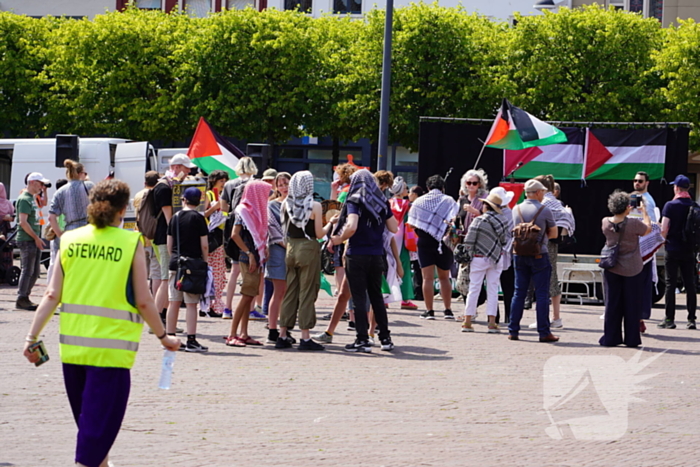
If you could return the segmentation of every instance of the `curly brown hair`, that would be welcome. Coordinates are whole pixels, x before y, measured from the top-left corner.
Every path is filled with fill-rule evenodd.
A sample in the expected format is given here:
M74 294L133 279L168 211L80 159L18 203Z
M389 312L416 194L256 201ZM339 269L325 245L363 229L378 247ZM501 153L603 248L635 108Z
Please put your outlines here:
M349 163L345 163L340 165L335 168L335 172L338 174L340 182L343 184L349 184L351 175L356 171L357 171L357 167Z
M394 177L393 173L389 171L383 170L375 172L374 176L378 183L380 187L390 187L393 185Z
M114 222L116 215L128 205L130 194L129 187L124 181L114 179L100 181L90 192L90 203L87 209L88 217L88 221L98 228L103 228L110 225Z

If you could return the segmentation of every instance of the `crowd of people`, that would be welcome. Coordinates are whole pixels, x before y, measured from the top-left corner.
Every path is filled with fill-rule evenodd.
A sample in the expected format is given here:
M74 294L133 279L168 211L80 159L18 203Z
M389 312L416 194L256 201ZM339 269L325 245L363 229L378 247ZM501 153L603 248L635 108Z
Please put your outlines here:
M208 174L206 191L193 186L183 190L181 210L173 211L173 186L188 179L194 166L185 154L173 156L167 173L146 172L144 188L132 198L138 216L152 202L153 239L122 228L130 195L128 186L117 179L91 183L81 163L66 160L66 178L49 202L45 191L51 182L35 171L26 177L26 186L14 206L7 201L4 186L0 186L0 214L6 223L18 214L21 271L16 308L36 311L23 352L31 363L40 359L34 348L42 330L60 303L60 347L67 393L79 430L76 463L89 466L106 465L108 453L122 423L130 386L129 371L134 362L144 321L166 349L205 353L209 349L197 341L197 319L202 316L232 320L223 344L233 347L262 346L249 332L249 320L267 319L267 343L280 350L295 346L302 351L321 351L332 342L339 322L345 318L356 337L343 348L350 353L394 350L387 307L394 302L425 320L434 320L439 310L445 320L453 320L453 284L464 298L461 332L474 332L478 306L486 301L486 333L498 334L504 321L509 340L520 340L522 314L528 300L535 305L537 320L528 327L536 329L540 342L552 343L560 340L550 330L563 327L560 306L562 293L556 271L558 245L576 231L573 212L556 198L560 190L552 175L541 175L524 183L525 201L514 203L514 193L498 186L489 190L487 173L471 169L462 176L458 201L445 192L445 179L438 174L427 178L424 190L385 170L374 173L347 163L336 167L331 198L343 204L338 212L325 212L314 196L314 175L306 170L290 174L269 169L257 180L258 169L251 158L241 158L230 181L227 171L216 170ZM675 196L659 213L648 191L649 176L641 171L634 176L634 192L614 191L607 201L611 216L601 220L607 248L616 252L603 271L605 306L602 346L639 346L652 310L652 283L656 282L655 251L666 245L666 315L658 327L675 329L675 294L679 270L687 293L687 329L696 329L695 254L684 230L688 209L695 205L689 194L690 180L681 174L673 182ZM318 321L315 307L322 280L321 251L326 248L336 267L336 304L324 331L311 335ZM181 263L192 258L209 265L206 293L184 292L177 281ZM39 306L28 299L38 276L40 255L47 237L51 238L51 265L47 290ZM182 301L186 311L186 343L175 337ZM435 311L436 282L445 308ZM505 297L502 315L498 307L499 288ZM43 220L42 207L49 206L48 224ZM417 311L416 298L424 301L426 309ZM300 331L298 342L291 334L295 327ZM231 274L226 279L227 259L231 262ZM233 308L235 291L241 296Z

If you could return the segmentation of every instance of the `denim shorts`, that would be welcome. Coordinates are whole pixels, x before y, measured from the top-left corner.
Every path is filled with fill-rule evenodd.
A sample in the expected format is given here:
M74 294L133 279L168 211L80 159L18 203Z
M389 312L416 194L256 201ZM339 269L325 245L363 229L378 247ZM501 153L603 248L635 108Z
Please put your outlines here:
M265 268L265 278L275 280L286 280L286 265L285 261L286 255L286 249L279 245L270 245L268 252L269 256Z

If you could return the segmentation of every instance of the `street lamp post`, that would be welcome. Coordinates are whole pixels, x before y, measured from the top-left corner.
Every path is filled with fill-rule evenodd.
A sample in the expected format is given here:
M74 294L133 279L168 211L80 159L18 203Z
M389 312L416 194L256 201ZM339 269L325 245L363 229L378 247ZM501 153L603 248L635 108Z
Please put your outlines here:
M391 63L392 41L393 17L393 0L387 0L386 9L382 71L381 95L380 114L378 150L378 170L386 170L387 166L389 123L389 115L391 84Z

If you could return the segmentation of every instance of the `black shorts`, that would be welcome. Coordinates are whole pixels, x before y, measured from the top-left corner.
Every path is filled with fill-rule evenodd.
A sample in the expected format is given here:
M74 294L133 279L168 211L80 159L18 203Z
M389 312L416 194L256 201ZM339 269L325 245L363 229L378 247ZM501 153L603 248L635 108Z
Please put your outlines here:
M439 242L431 236L423 231L416 229L418 237L417 245L418 249L418 260L421 268L431 266L435 266L443 270L451 270L454 263L454 258L452 250L446 245L442 244L442 253L438 252Z

